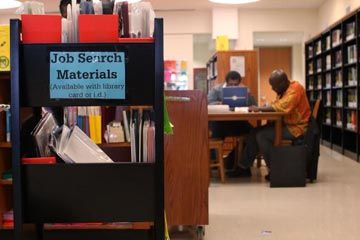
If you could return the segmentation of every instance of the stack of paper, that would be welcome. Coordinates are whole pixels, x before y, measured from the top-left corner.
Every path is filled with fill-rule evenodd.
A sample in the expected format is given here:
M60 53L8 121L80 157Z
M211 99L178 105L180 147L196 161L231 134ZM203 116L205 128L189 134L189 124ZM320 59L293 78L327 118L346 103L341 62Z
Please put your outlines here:
M234 111L237 112L244 113L248 113L249 111L249 107L236 107Z
M56 139L56 144L53 144L54 151L58 154L57 155L67 163L112 163L113 161L78 127L76 125L71 132L68 127L64 125L62 129L61 133L54 137Z
M229 105L208 105L208 111L229 111Z

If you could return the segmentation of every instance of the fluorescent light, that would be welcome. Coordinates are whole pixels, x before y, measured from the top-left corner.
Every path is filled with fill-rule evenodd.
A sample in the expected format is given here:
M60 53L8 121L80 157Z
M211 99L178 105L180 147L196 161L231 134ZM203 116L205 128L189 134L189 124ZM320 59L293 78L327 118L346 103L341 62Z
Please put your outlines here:
M222 4L243 4L257 2L261 0L209 0L210 2Z
M116 2L123 2L134 3L142 1L140 0L116 0Z
M21 6L22 4L21 2L14 0L1 0L0 3L0 9L8 9L17 8Z

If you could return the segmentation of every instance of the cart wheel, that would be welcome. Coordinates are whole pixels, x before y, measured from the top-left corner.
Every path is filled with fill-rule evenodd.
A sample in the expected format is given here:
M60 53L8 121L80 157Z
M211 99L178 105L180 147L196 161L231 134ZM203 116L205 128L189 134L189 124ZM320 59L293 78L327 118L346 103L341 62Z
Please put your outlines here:
M203 240L205 235L205 230L204 226L198 226L196 230L196 239L199 240Z

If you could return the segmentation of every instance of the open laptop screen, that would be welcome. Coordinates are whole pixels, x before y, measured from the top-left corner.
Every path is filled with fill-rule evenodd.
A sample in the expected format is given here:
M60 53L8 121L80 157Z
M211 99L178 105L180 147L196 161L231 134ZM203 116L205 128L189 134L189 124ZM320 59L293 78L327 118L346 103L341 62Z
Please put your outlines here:
M248 106L248 88L246 87L224 87L223 90L223 104L229 105L231 107L229 108L239 107L243 107Z

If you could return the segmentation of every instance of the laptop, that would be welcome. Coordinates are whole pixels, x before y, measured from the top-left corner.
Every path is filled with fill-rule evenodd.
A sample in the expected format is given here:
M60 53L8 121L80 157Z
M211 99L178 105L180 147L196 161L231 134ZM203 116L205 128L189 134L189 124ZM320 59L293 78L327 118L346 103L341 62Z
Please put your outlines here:
M223 90L223 104L228 105L229 105L230 108L240 107L244 107L248 106L248 92L249 92L247 87L224 87Z

